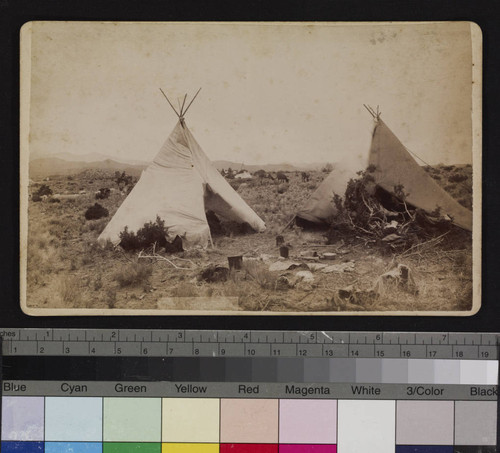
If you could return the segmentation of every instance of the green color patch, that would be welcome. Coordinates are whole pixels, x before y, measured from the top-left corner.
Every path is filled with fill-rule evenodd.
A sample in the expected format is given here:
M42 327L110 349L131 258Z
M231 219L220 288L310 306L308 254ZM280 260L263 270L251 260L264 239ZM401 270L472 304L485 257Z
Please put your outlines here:
M108 442L103 444L103 453L161 453L161 443L137 443L129 442L131 443L121 442Z
M161 442L161 398L116 398L104 398L104 407L103 440L106 442L127 442L138 443Z

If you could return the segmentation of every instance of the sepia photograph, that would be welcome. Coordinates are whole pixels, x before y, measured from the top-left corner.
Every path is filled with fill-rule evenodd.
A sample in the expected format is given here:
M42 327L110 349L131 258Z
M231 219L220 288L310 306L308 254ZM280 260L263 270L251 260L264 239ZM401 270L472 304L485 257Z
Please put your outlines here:
M363 23L293 22L34 22L27 22L21 30L20 69L20 306L29 315L416 315L471 316L481 305L481 217L482 37L480 28L472 22L367 22Z

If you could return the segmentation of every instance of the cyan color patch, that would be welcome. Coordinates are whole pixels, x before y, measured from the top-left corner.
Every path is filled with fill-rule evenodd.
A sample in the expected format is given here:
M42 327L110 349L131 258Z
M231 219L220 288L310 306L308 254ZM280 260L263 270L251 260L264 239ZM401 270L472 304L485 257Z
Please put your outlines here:
M102 442L45 442L45 453L102 453Z
M67 441L72 442L78 441L87 442L98 442L102 440L102 398L94 397L47 397L45 404L45 440L59 442Z

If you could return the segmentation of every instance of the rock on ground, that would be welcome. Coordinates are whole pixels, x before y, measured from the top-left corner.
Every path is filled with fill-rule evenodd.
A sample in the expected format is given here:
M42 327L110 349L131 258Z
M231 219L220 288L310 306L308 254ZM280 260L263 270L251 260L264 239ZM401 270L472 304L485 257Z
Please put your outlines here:
M353 271L355 266L353 262L346 262L348 263L344 263L332 265L322 269L322 272L325 273L340 272L338 273L345 272L351 272Z
M305 282L310 282L314 281L314 277L312 273L309 271L300 271L296 273L297 282L299 280L301 280Z
M302 264L297 262L291 261L276 261L269 266L269 271L282 271L297 267L298 267Z

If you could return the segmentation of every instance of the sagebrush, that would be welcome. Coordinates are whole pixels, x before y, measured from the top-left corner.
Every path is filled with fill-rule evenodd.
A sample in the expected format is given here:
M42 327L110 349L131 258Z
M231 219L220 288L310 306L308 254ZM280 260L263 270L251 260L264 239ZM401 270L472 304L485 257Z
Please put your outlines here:
M158 216L157 215L155 222L148 222L136 232L129 231L127 226L120 234L120 246L127 251L133 251L142 250L152 246L155 244L159 247L165 247L167 243L168 229L165 225L165 221Z

